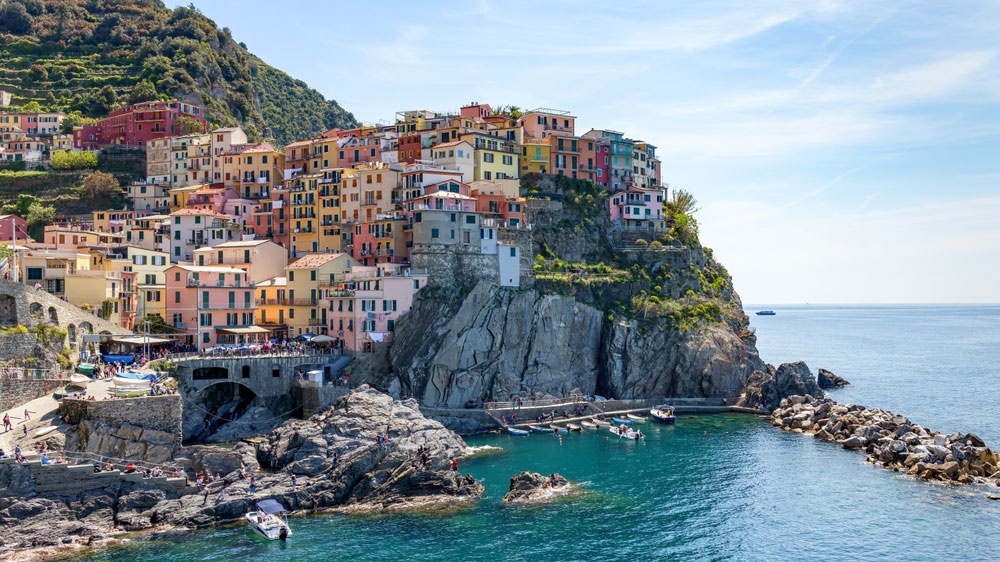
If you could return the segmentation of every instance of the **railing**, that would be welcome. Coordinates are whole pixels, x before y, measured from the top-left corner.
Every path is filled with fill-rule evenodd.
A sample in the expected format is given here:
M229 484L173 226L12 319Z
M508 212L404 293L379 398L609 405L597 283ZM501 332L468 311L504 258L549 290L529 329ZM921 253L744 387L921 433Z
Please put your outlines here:
M247 303L238 303L234 302L224 303L206 303L202 302L201 306L198 309L207 311L218 310L256 310L257 306L255 302Z
M308 325L311 326L325 326L327 322L322 319L318 318L310 318L308 321Z
M282 297L280 298L267 299L259 301L259 305L297 306L316 306L319 300L315 298L290 298Z
M187 278L186 287L217 288L240 288L245 289L250 288L254 288L255 284L254 282L244 283L236 282L212 281L189 278Z

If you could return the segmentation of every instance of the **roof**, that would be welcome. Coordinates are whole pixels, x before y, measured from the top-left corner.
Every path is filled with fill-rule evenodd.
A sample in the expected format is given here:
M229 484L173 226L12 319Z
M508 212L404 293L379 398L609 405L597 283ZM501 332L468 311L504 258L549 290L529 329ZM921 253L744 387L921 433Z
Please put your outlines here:
M175 266L190 272L207 273L245 273L242 269L231 267L209 266L199 266L175 264Z
M170 213L170 216L210 216L224 218L230 218L229 215L221 214L209 209L188 208L184 208Z
M437 191L416 198L414 199L433 198L447 199L466 200L475 200L475 198L458 193L447 191Z
M444 147L455 146L459 144L464 143L473 146L468 141L462 140L456 140L445 143L441 143L433 146L432 148L439 148Z
M249 240L233 241L227 242L211 247L212 249L229 248L249 247L253 247L268 243L274 243L269 240L263 239L257 240Z
M271 332L268 329L257 326L250 326L246 327L216 327L216 330L219 331L236 334L244 334L267 333Z
M328 253L326 254L308 254L288 265L286 269L315 269L332 261L343 256L347 256L347 253Z
M257 502L256 507L260 510L269 515L286 511L286 510L278 501L271 499L268 499Z
M272 278L256 283L256 287L281 286L287 286L287 278L283 276Z

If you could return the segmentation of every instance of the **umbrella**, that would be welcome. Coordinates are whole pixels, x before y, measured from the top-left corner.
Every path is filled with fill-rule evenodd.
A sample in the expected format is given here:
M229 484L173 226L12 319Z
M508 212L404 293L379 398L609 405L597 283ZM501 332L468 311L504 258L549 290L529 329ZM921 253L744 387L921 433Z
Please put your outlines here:
M318 335L310 339L310 343L329 343L334 341L333 337L326 335Z
M307 334L302 334L298 336L298 339L307 340L309 340L317 336L315 335L317 334L309 333L305 333Z

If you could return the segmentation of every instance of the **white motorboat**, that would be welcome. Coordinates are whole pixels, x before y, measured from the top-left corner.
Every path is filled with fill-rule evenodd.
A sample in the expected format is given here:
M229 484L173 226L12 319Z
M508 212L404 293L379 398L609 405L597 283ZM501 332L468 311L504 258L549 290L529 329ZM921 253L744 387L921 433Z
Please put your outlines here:
M251 526L269 540L286 540L292 533L285 516L286 510L280 503L272 499L266 499L256 503L256 510L248 512L245 517Z
M82 388L86 388L86 385L93 380L86 375L77 373L72 373L69 378L69 385L78 387Z

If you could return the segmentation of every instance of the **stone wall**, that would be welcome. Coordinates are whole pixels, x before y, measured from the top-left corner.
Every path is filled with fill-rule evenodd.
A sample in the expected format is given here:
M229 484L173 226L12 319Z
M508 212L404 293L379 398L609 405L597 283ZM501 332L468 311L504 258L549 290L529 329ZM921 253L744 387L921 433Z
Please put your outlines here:
M167 433L174 436L179 444L182 432L182 406L181 395L150 396L101 401L93 401L67 398L63 399L61 409L62 413L69 413L73 422L88 420L102 421L112 426L120 426L126 424Z
M45 395L49 391L57 385L58 381L53 381L37 379L2 379L0 382L0 411L6 412L30 401ZM14 414L20 417L20 411Z

